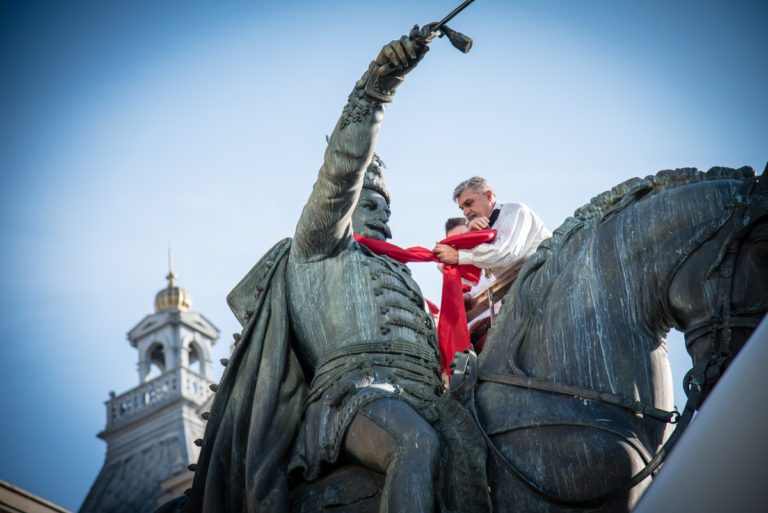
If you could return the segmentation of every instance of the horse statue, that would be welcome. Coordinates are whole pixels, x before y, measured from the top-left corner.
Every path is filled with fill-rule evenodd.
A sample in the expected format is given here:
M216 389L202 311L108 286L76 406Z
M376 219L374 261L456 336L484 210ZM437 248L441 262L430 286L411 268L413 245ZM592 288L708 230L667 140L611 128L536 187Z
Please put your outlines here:
M652 475L680 431L669 437L675 423L685 424L768 309L768 173L757 179L752 168L730 169L717 167L704 173L692 168L664 171L644 179L633 178L598 196L563 223L524 266L504 303L478 360L479 381L474 392L477 415L490 440L489 475L495 512L630 511L650 484ZM684 381L689 401L681 417L673 408L671 374L664 337L672 326L685 333L686 346L694 365Z
M600 195L569 217L525 264L504 302L473 370L477 378L465 401L489 438L488 472L494 511L524 513L588 511L602 512L630 512L652 480L652 476L681 430L673 431L676 424L685 424L768 309L768 173L758 179L751 167L738 169L714 168L705 173L691 168L660 172L644 179L633 178ZM316 482L301 484L293 490L293 512L332 511L364 513L377 511L383 476L348 463ZM689 399L682 415L673 410L672 378L664 337L672 326L684 332L694 366L685 378Z

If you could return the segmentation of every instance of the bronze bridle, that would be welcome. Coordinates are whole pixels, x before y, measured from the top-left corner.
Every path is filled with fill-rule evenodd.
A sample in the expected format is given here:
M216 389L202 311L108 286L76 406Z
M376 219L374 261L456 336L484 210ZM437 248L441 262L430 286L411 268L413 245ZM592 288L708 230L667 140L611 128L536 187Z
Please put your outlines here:
M765 299L757 304L737 309L733 309L733 282L738 254L745 237L756 224L768 216L768 197L757 189L761 185L758 181L768 179L764 174L762 178L748 180L734 196L733 200L726 208L727 213L721 227L714 235L727 227L731 227L731 233L721 246L718 256L705 275L705 279L713 279L716 291L714 304L709 305L710 317L690 325L684 331L686 347L690 348L703 337L710 336L708 358L700 360L689 370L684 379L684 390L688 396L695 392L699 397L697 408L723 373L735 356L732 345L733 328L744 328L754 330L759 324L768 311L768 293ZM677 269L681 267L694 251L707 241L709 237L700 242L685 258Z

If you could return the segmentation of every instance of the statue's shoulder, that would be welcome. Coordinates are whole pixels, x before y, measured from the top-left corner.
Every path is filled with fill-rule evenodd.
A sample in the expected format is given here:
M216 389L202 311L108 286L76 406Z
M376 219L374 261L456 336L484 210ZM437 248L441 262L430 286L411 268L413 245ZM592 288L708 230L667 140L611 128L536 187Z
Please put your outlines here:
M292 238L285 238L273 246L250 270L231 291L227 296L227 303L240 323L245 326L256 308L277 264L289 254Z

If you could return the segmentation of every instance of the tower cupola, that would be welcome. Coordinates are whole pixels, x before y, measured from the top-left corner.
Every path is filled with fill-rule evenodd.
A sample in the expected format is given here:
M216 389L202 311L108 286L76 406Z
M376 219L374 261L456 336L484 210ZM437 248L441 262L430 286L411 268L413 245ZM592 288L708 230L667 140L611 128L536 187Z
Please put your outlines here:
M155 301L155 313L159 312L163 310L173 308L187 313L190 309L192 299L190 294L185 290L177 286L175 282L177 277L173 271L173 261L172 254L169 250L169 274L165 277L168 281L167 287L161 290L156 294Z

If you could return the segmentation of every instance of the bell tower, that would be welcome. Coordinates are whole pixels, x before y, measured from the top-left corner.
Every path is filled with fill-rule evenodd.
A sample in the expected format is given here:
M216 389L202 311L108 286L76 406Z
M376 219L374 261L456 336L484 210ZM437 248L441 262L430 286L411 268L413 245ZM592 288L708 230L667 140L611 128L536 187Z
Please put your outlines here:
M191 311L191 295L177 285L170 251L167 285L156 294L154 313L147 315L127 333L127 340L138 352L138 386L118 395L111 393L106 403L106 427L98 436L107 442L107 452L104 465L79 511L83 513L124 513L155 510L159 502L181 494L191 483L193 473L186 468L198 458L199 449L194 441L203 436L205 423L200 410L212 394L211 349L218 338L219 330L200 313Z
M157 293L155 299L155 313L147 316L126 335L132 346L138 350L139 360L138 364L139 384L145 383L171 369L186 368L207 379L211 379L211 363L210 356L211 348L218 336L218 330L199 313L190 312L191 294L176 285L177 277L173 271L172 253L169 253L169 273L166 277L168 285Z

